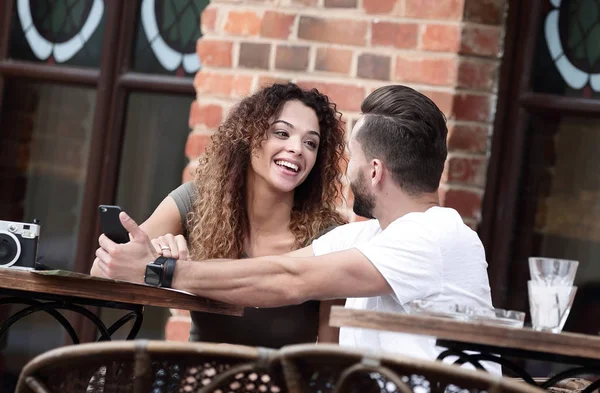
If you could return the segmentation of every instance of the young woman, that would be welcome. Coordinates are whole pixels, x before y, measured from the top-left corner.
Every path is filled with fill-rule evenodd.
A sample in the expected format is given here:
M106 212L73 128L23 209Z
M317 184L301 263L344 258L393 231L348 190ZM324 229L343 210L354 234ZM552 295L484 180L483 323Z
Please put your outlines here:
M272 85L242 100L231 112L215 134L201 159L194 181L183 185L171 193L141 227L153 241L157 251L167 257L203 259L253 257L285 253L305 246L327 230L345 222L335 208L341 188L340 164L343 159L344 135L339 113L327 97L315 89L306 91L291 83ZM257 346L279 347L295 343L320 341L337 341L336 330L328 327L330 302L311 301L295 306L266 309L246 309L243 318L193 312L190 340L233 343Z

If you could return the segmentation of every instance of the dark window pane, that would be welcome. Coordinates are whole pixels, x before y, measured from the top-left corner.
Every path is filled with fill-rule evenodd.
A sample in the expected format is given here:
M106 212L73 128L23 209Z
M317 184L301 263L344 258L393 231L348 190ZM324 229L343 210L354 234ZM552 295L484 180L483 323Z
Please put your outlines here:
M565 330L596 334L600 331L600 223L600 173L597 169L600 165L600 125L596 119L573 117L532 117L528 133L531 139L527 156L529 161L521 194L519 218L524 222L530 221L533 230L531 238L518 237L520 243L531 242L529 247L522 250L519 259L526 265L528 256L539 256L572 259L580 261L574 285L579 287L572 310L565 326ZM523 300L527 298L527 276L518 278Z
M90 138L95 104L95 93L93 89L41 84L15 80L7 80L5 86L2 113L0 121L0 170L3 191L0 195L0 217L7 220L28 221L37 218L41 220L42 226L39 247L39 253L49 265L67 269L72 268L77 242L76 236L80 222L80 208L86 173Z
M64 269L72 269L78 240L77 235L79 227L82 223L81 207L88 160L88 156L93 117L95 108L95 90L83 88L34 83L19 80L5 79L2 113L0 115L0 219L14 221L31 221L34 217L42 220L38 254L48 266ZM11 359L10 368L17 368L33 356L61 345L65 336L64 330L55 320L44 313L36 313L11 327L7 347L3 352L7 359Z
M196 54L196 41L201 37L200 24L201 13L208 4L210 0L142 0L140 4L139 18L137 23L133 59L133 67L135 71L158 74L172 74L180 76L192 76L200 67L200 62Z
M103 0L15 0L10 42L9 56L15 59L52 64L56 63L76 66L95 67L99 66L105 19L105 5Z
M600 98L600 3L594 0L563 0L558 7L554 7L549 0L538 30L536 53L533 69L532 87L533 91L576 97Z
M130 213L133 218L141 222L149 216L168 193L180 185L183 171L187 161L185 154L185 146L189 132L188 121L190 106L195 97L140 93L132 93L129 97L124 142L123 142L117 194L117 202Z
M129 96L125 132L119 176L116 203L140 223L147 219L162 200L174 189L180 185L183 171L187 162L185 155L185 146L189 132L187 121L193 97L138 93L134 93ZM145 307L144 322L138 338L164 339L164 327L170 311L164 308ZM122 311L101 309L101 317L105 323L112 323L122 315ZM117 337L125 339L128 329L124 327Z

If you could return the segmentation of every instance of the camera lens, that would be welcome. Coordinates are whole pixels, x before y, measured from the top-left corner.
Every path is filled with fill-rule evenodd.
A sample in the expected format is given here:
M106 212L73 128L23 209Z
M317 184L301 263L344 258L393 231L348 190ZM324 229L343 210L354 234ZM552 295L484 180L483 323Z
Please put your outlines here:
M13 234L8 232L0 231L0 266L4 267L8 267L13 265L19 258L21 254L21 247L19 242L17 238Z

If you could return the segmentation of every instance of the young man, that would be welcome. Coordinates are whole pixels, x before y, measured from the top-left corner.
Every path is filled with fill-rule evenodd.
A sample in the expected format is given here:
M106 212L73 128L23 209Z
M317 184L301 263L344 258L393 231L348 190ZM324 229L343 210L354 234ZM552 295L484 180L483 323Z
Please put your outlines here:
M354 195L354 211L359 215L375 219L338 227L315 241L311 246L285 255L238 260L198 261L171 260L159 266L166 259L158 258L148 237L124 212L120 219L133 238L130 243L118 245L102 235L92 274L129 281L143 282L171 287L230 303L247 306L270 307L299 303L311 299L348 298L346 307L389 312L403 312L405 303L417 299L426 299L441 305L458 304L492 308L484 250L477 234L465 225L456 210L439 207L437 191L447 154L446 141L447 131L444 115L431 100L414 90L404 86L395 85L379 88L365 99L361 108L363 114L352 132L349 144L350 158L348 173ZM343 329L340 334L340 344L351 346L400 352L407 355L434 360L439 353L433 338L361 329Z

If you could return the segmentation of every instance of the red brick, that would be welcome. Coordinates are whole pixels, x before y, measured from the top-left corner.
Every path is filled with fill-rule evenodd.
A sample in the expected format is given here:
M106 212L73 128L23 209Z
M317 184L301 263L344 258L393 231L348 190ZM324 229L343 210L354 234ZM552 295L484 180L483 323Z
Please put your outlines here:
M448 131L448 139L447 137L448 150L453 151L461 151L470 153L483 154L487 153L488 143L488 131L487 127L479 125L455 124L449 124Z
M455 25L428 24L424 26L421 42L421 49L435 51L458 52L460 45L460 30L459 26Z
M317 49L315 66L315 70L320 71L333 72L343 74L349 74L350 72L352 61L352 50L338 49L327 46L328 47L321 47Z
M244 36L257 36L261 29L261 17L253 12L244 12L230 11L228 14L224 29L226 33L233 35Z
M198 161L199 160L195 159L190 161L184 169L182 175L182 183L188 182L194 179L195 172L198 166Z
M501 25L503 21L506 4L506 0L465 0L464 13L463 20L469 22L494 25Z
M358 20L348 19L329 19L307 16L301 16L298 31L298 38L314 41L363 46L366 44L367 26L367 22Z
M249 75L236 75L232 81L231 91L230 96L233 98L237 98L244 97L250 94L252 88L253 76Z
M302 6L313 7L317 5L318 0L291 0L291 4L294 5Z
M171 315L173 316L190 317L190 311L188 310L174 309L170 309Z
M194 80L194 85L198 94L205 94L236 98L248 95L251 89L252 83L252 77L247 75L241 75L225 74L202 70L196 73Z
M201 15L201 29L203 34L207 32L214 32L216 29L216 22L218 14L218 7L211 7L209 4L203 11Z
M459 183L483 188L485 184L487 165L487 159L484 157L469 157L451 156L447 161L447 167L441 180L447 183Z
M323 5L327 8L356 8L357 6L358 0L325 0Z
M401 2L398 0L363 0L363 7L367 14L372 14L398 13Z
M240 44L239 59L238 63L239 67L259 69L269 69L269 64L271 45L268 43L257 43L245 42Z
M380 21L374 21L372 24L372 37L371 39L372 45L387 46L404 49L411 49L417 47L418 31L418 25L414 23L399 23Z
M303 81L297 83L304 88L316 88L321 92L329 97L331 101L335 103L340 111L353 111L358 112L363 99L365 98L365 89L361 87L336 83L309 81Z
M207 133L191 132L188 137L185 148L185 153L186 157L190 158L194 158L200 156L204 152L206 147L210 142L211 134Z
M476 59L461 58L459 62L457 82L458 82L457 86L478 90L491 91L495 85L499 63L495 61L491 61Z
M258 87L265 87L270 86L276 83L282 84L286 84L290 81L287 79L282 78L278 78L266 75L261 75L258 80Z
M204 66L225 67L232 67L232 48L233 44L231 42L215 40L206 38L202 38L197 41L196 52Z
M190 111L189 126L191 128L201 124L206 126L209 128L217 128L220 124L222 119L223 111L222 107L218 105L213 104L205 105L201 105L195 100L191 105Z
M422 90L420 92L432 100L445 115L448 119L452 113L453 104L454 96L452 93L440 91Z
M167 322L165 328L165 341L189 341L189 334L191 323L191 319L184 317L170 317Z
M277 69L295 71L303 71L307 70L309 61L309 47L303 46L295 46L279 45L276 49L275 68Z
M402 82L420 83L434 85L443 85L448 86L453 85L456 79L457 63L457 58L422 57L411 55L399 55L396 60L395 79Z
M463 10L463 0L405 0L405 10L404 15L408 17L428 19L445 20L459 20L462 18Z
M480 193L474 191L466 190L454 189L450 187L441 187L439 190L440 204L443 206L453 208L464 218L471 218L478 217L480 214L482 198Z
M291 34L295 16L272 11L266 11L262 21L260 35L268 38L287 39Z
M381 80L390 80L391 59L390 56L385 55L365 54L361 54L358 59L357 70L357 76L363 78Z
M460 54L466 54L484 56L497 57L500 55L501 47L501 27L488 27L467 25L462 28Z
M489 96L461 93L456 95L455 95L453 103L453 115L456 120L461 120L487 122L491 120L492 105Z

